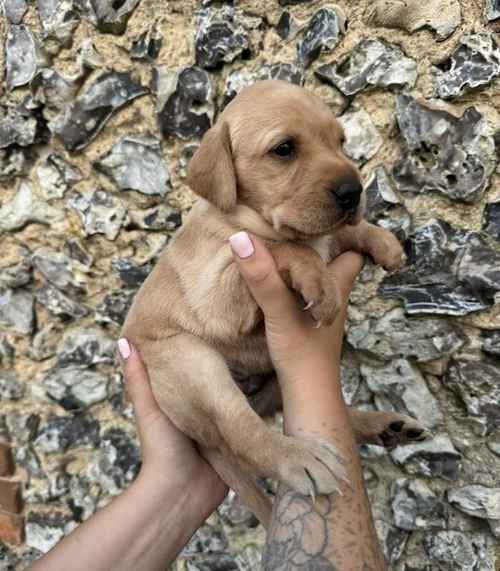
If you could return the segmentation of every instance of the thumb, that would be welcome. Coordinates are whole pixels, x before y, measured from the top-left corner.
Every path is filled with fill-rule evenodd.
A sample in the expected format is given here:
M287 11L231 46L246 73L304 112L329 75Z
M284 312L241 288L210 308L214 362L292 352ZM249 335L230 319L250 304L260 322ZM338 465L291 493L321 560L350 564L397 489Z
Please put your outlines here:
M328 266L328 272L336 282L340 290L341 295L344 302L346 304L355 281L362 268L364 263L364 259L362 255L353 251L346 251L337 257Z
M289 319L299 312L295 298L278 273L275 262L270 252L261 241L254 236L250 237L246 232L242 231L232 235L229 239L236 264L252 295L267 319Z
M133 405L136 417L136 421L141 429L143 421L153 413L161 412L152 392L147 372L138 352L135 347L124 338L118 340L118 347L121 358L121 362L126 382L126 388Z

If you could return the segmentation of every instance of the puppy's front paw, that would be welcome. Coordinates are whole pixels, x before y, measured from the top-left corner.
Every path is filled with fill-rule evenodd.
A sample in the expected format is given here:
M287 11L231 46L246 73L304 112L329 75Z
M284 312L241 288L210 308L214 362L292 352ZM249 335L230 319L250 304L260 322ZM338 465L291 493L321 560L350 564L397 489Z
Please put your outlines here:
M332 279L322 268L317 269L313 268L306 268L298 275L293 276L294 287L302 296L306 304L305 309L309 311L314 320L325 325L331 325L333 322L340 308L340 297L336 283Z
M384 267L388 271L396 270L401 264L403 256L403 249L401 245L394 235L384 229L376 228L370 235L368 239L367 248L368 252L372 257L376 263Z
M319 440L286 437L282 436L279 448L277 478L291 488L304 495L314 496L321 494L331 494L340 490L340 483L349 481L343 465L343 459L332 444L324 440Z

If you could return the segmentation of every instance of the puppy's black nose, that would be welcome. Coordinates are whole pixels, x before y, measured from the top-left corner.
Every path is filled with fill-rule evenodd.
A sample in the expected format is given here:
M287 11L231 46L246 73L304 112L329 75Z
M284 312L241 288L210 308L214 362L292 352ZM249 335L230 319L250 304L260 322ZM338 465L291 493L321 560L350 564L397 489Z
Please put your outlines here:
M359 181L353 181L346 183L342 183L338 188L335 193L336 199L339 206L344 210L354 210L359 204L363 188Z

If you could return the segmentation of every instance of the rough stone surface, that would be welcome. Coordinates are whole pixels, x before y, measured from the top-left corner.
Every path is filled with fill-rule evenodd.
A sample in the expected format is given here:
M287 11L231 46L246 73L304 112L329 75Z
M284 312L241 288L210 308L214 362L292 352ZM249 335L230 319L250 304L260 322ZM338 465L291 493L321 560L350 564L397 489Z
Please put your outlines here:
M337 8L322 8L315 13L309 22L304 32L303 40L297 45L297 57L300 64L307 68L323 51L331 51L337 44L340 40L340 35L345 33L346 23L344 14Z
M408 361L404 359L396 359L386 366L380 367L373 367L366 365L361 365L361 374L370 389L375 395L375 403L380 410L398 411L420 419L429 429L438 426L443 419L438 403L429 390L422 374Z
M445 99L460 95L471 89L487 85L500 76L500 50L492 34L483 33L463 36L457 49L450 57L439 64L435 86L437 96Z
M389 360L396 357L415 359L422 362L431 361L440 357L452 354L463 346L463 339L453 326L442 320L421 318L408 319L402 310L397 308L376 320L369 320L349 329L347 338L350 344L356 349L365 351L370 355L385 360Z
M440 499L423 480L404 478L399 478L391 484L391 506L394 524L399 528L405 530L410 531L421 528L429 528L431 527L442 528L446 527L446 509L445 502Z
M500 356L499 113L496 72L500 7L497 0L365 0L331 3L308 0L183 1L143 0L0 0L0 182L0 439L11 440L16 478L22 479L28 544L0 546L0 569L24 570L57 540L129 487L140 467L140 454L132 407L126 398L115 344L132 299L189 210L194 198L186 184L186 168L204 133L241 89L259 79L280 79L306 87L320 97L347 126L346 148L359 168L366 191L368 220L397 234L409 259L392 275L367 262L351 294L341 374L345 401L364 410L388 409L414 414L437 435L430 441L398 447L389 453L379 446L362 446L363 470L384 552L394 571L493 571L500 561L495 519L486 500L500 489L500 429L498 425L498 368ZM214 570L254 571L260 568L265 531L232 493L173 564L171 571ZM275 482L266 482L266 490L275 492ZM282 430L279 415L273 427Z
M451 362L443 378L446 387L450 388L462 401L470 414L484 419L492 428L500 426L500 385L498 381L498 362L491 360L478 362L461 359L457 359Z
M491 528L492 532L496 537L500 537L500 488L490 488L478 485L473 485L449 490L447 494L447 499L453 506L467 514L475 517L487 520Z
M423 3L418 0L378 0L368 6L367 19L373 25L406 30L411 33L424 28L429 28L435 32L438 39L443 40L449 37L461 23L461 6L459 0L429 0Z
M398 190L403 192L422 193L437 191L452 199L467 202L473 202L479 199L489 184L495 162L493 150L495 145L492 138L485 130L486 124L482 115L475 107L469 107L459 118L445 111L431 108L406 95L399 95L397 99L396 115L399 127L407 147L401 159L394 165L393 174Z
M411 314L430 313L445 315L464 315L485 309L494 303L494 297L500 287L499 273L500 253L493 249L476 233L454 228L443 220L433 220L427 225L417 230L411 238L407 246L408 259L406 265L393 275L385 279L380 289L381 294L388 297L398 296L404 300L406 311Z
M369 86L375 86L384 88L395 87L413 87L417 77L417 65L415 61L405 56L398 47L390 45L380 40L367 39L362 42L352 51L348 57L336 64L331 64L320 67L315 73L319 78L336 87L346 96L351 96L355 94Z
M341 116L339 120L344 129L346 140L344 147L345 152L350 158L359 163L363 163L374 156L379 150L383 142L382 138L372 121L369 115L365 110L361 110L347 113Z
M132 137L125 137L115 144L111 150L96 163L97 168L112 178L119 189L124 190L136 190L144 194L152 195L156 194L164 195L169 188L169 173L160 156L160 144L158 140Z
M454 480L459 476L462 456L453 445L448 436L440 434L433 439L418 443L398 447L391 452L391 456L395 463L404 467L405 471L411 474L419 474L429 477L439 477Z

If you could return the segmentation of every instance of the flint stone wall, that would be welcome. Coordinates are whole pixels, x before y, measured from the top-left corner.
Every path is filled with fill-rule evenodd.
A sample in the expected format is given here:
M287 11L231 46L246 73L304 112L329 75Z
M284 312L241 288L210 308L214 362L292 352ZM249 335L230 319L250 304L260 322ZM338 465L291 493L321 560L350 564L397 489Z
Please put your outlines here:
M3 0L0 24L0 240L0 434L13 448L3 447L0 541L0 569L22 569L131 483L141 465L131 408L126 402L113 344L131 299L194 200L185 183L185 167L201 137L226 103L246 84L269 76L303 84L324 99L342 122L347 132L346 152L359 164L368 189L370 219L394 232L405 245L408 263L392 276L368 263L352 295L343 371L346 399L357 406L416 414L435 432L432 440L387 452L374 446L362 448L367 485L384 551L392 570L492 570L499 567L500 505L500 304L500 198L498 160L500 96L499 4L494 0L339 0L337 5L315 0L244 0L240 2L133 0L110 2L104 0ZM172 568L180 570L257 570L265 533L232 493L186 548ZM19 504L17 481L23 481L23 505Z

